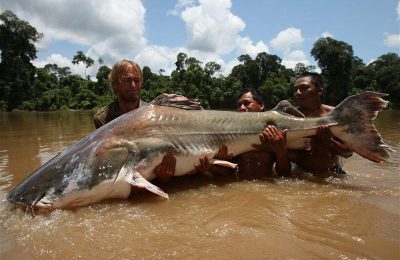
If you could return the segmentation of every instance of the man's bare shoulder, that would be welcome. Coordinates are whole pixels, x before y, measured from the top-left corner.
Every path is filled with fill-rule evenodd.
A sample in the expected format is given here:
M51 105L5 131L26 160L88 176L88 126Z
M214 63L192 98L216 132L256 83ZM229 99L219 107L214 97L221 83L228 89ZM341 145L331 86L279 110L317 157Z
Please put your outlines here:
M332 111L335 107L329 105L323 104L322 105L322 106L324 114L326 114Z

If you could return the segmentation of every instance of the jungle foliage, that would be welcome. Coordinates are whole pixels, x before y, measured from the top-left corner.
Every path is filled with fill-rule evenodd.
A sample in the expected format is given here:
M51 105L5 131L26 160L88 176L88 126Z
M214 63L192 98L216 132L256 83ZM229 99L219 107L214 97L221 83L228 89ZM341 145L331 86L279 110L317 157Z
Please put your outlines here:
M36 57L37 52L35 44L43 35L27 22L20 19L10 11L4 11L0 16L0 49L1 53L0 72L0 111L11 111L15 109L47 111L70 109L91 109L103 106L112 101L115 97L108 85L107 78L111 68L104 65L101 59L97 61L100 66L94 81L88 76L83 77L72 74L69 67L59 67L55 64L48 64L42 68L35 67L32 62ZM273 108L278 101L285 99L292 100L295 77L305 71L315 71L314 67L298 63L294 69L285 68L280 57L262 52L254 59L247 55L238 56L240 64L234 67L228 76L221 75L221 66L215 62L204 63L184 53L177 54L176 67L170 76L163 75L163 69L154 74L148 66L143 66L144 84L141 94L142 100L149 101L161 93L177 93L200 100L205 108L220 109L235 109L236 96L243 87L254 87L262 94L267 108ZM353 53L352 45L328 37L318 39L314 44L311 54L316 60L328 87L323 101L334 106L347 96L369 90L388 93L391 107L400 109L400 59L397 53L385 53L373 62L367 65ZM83 63L87 69L94 65L95 61L78 50L72 61L75 64Z

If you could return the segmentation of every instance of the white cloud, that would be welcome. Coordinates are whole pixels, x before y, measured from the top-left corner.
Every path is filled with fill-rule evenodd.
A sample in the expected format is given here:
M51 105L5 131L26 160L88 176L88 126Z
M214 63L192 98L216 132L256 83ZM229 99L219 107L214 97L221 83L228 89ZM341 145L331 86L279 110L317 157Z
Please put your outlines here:
M278 34L275 38L270 41L270 46L275 49L283 52L284 53L288 53L292 50L290 49L301 46L304 40L302 36L301 30L293 27L290 27L278 33Z
M167 12L167 14L172 15L179 15L180 11L189 6L193 6L195 2L194 0L178 0L176 4L175 5L174 9Z
M223 59L218 55L211 53L202 52L195 50L190 50L186 48L171 48L163 46L152 46L148 46L141 51L134 59L139 63L150 67L153 73L157 73L161 69L165 70L165 74L170 74L176 67L175 63L177 58L177 56L180 52L187 54L188 57L193 57L197 59L202 62L202 67L208 62L213 61L221 65L222 68L225 68L225 63Z
M396 9L397 13L397 17L400 21L400 1L399 1Z
M135 58L138 64L143 64L151 68L153 73L157 73L160 69L164 69L166 74L170 74L175 68L175 63L178 52L178 50L176 49L161 46L157 46L153 45L154 46L148 46L141 51Z
M290 52L286 55L284 57L282 60L282 63L285 67L294 69L297 63L302 63L307 66L309 65L309 61L308 61L304 52L299 50L295 50L295 51Z
M200 0L199 5L187 8L181 13L181 17L185 23L188 36L188 41L187 45L189 49L193 49L206 52L216 52L221 54L225 54L231 51L235 48L235 43L239 33L245 28L245 23L238 17L232 14L230 10L231 6L231 2L228 0Z
M391 34L385 33L384 36L384 44L389 47L398 48L400 48L400 34Z
M196 50L200 52L207 52L222 55L227 54L233 51L244 53L252 54L255 52L267 51L268 49L266 45L261 41L254 45L252 41L247 37L240 36L239 33L243 31L246 25L242 19L231 12L232 0L199 0L198 5L190 5L181 12L181 19L185 22L187 34L187 48L190 50Z
M85 1L75 0L64 1L60 0L21 0L17 1L4 1L1 8L13 10L19 18L28 21L40 32L44 34L44 39L37 47L44 48L55 39L91 47L90 52L106 59L114 59L113 60L136 55L146 44L144 21L145 10L140 0L105 0L101 1L89 0Z
M333 38L333 35L329 32L323 32L321 35L321 37L326 38L328 37Z
M247 54L254 58L259 52L268 52L268 48L264 42L260 41L255 43L248 37L242 37L238 34L245 29L245 24L240 18L231 13L231 8L232 4L230 0L201 0L197 1L191 0L179 0L175 6L175 9L168 12L168 14L179 15L185 24L188 39L187 40L187 47L173 48L151 45L144 47L135 58L139 63L149 66L154 73L164 68L166 75L175 69L175 65L177 54L182 52L203 62L203 67L208 61L213 61L221 65L223 74L229 73L233 67L240 63L235 59L227 64L220 56L234 52L238 55Z
M240 37L237 39L236 46L237 44L237 49L236 53L239 55L245 54L249 54L252 58L256 57L258 53L263 52L267 52L269 51L267 46L264 42L260 41L255 45L253 44L252 40L248 37Z
M169 14L175 14L185 23L187 35L187 45L175 48L149 44L145 33L145 15L146 11L141 0L104 0L100 1L92 0L83 1L77 0L21 0L15 1L7 0L2 2L0 9L3 10L7 9L11 10L21 19L27 21L39 31L44 34L43 40L37 44L39 51L47 50L56 42L66 46L71 43L82 46L82 51L96 61L101 57L107 66L111 67L119 59L135 59L143 66L149 66L155 74L162 68L169 74L175 67L176 57L179 52L184 52L190 57L194 57L205 63L214 61L221 65L223 72L230 71L233 66L238 64L237 60L226 63L222 57L226 55L235 55L248 54L254 58L260 52L268 52L268 46L262 41L254 41L246 36L240 36L246 25L241 18L233 14L231 9L232 5L231 0L177 0L174 10L169 11ZM34 61L36 66L41 67L49 63L54 63L61 67L68 66L74 74L84 75L84 64L76 65L71 64L72 57L64 57L67 55L53 54L45 59ZM94 77L99 65L95 62L94 66L87 69L87 74Z

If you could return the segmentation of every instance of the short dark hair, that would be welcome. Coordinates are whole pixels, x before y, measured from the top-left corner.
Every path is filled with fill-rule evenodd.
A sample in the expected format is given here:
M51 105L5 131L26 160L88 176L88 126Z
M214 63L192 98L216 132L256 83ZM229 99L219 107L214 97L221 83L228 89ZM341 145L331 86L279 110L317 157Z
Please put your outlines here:
M250 92L252 95L254 100L260 105L264 105L264 103L263 99L261 95L256 89L252 88L243 88L237 97L236 101L237 100L238 100L245 94Z
M326 89L326 85L324 81L323 80L322 76L318 73L312 72L303 72L303 73L299 75L296 79L296 80L300 78L306 77L310 77L311 81L315 86L316 88L324 90Z

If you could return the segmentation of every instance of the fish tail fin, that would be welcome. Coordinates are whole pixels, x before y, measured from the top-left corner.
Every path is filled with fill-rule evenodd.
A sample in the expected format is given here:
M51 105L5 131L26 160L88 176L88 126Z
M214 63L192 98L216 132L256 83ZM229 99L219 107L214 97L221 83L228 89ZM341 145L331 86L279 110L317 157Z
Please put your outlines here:
M358 95L351 96L347 98L327 115L332 117L338 124L330 128L333 134L347 144L349 148L363 157L372 161L380 163L386 161L386 158L390 157L389 151L392 151L387 144L384 143L381 136L371 121L376 118L378 112L385 108L388 102L381 98L389 94L373 92L365 92Z

